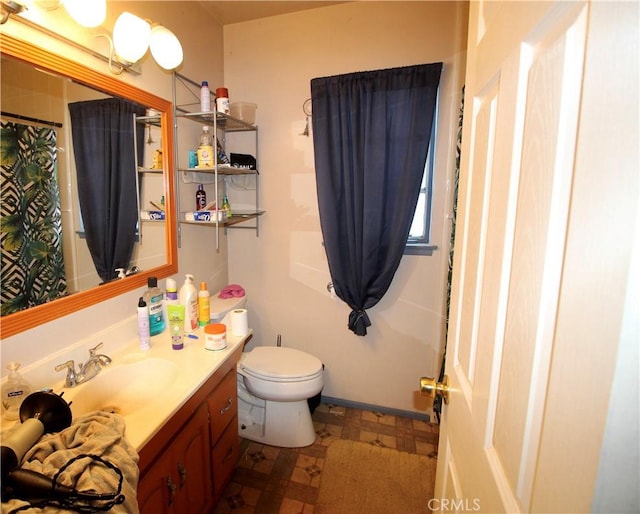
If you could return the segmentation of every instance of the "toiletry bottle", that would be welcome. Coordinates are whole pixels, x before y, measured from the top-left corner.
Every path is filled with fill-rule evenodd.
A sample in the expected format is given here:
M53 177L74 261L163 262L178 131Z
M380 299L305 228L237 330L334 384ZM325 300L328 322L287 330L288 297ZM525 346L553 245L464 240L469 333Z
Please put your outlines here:
M10 371L7 381L2 388L2 406L4 410L4 417L9 420L17 420L19 417L19 410L23 400L32 392L32 388L29 384L18 372L20 364L16 362L11 362L6 366Z
M230 114L229 92L227 88L222 87L216 89L216 107L218 112L226 114Z
M187 334L197 329L198 325L198 295L195 287L193 283L193 275L190 274L186 274L184 283L179 292L179 301L185 308L184 329Z
M165 285L164 306L164 311L165 321L168 326L169 323L169 319L167 306L173 304L179 304L176 280L170 277L166 279Z
M198 168L212 168L214 165L214 156L213 137L209 130L210 126L204 125L200 137L200 142L197 151Z
M148 277L148 288L144 295L144 299L148 309L150 333L151 336L157 335L164 331L165 327L163 300L163 293L157 286L157 277Z
M199 326L205 326L209 324L210 320L210 295L207 289L207 284L203 281L200 285L200 289L198 293L198 313Z
M150 348L150 338L149 313L146 302L143 297L140 297L137 309L137 314L139 345L140 350L146 350Z
M232 214L230 205L226 193L223 197L222 209L225 211L225 217L227 220L231 218Z
M183 305L177 303L168 306L168 318L172 349L175 350L180 350L184 348L184 316L185 310Z
M178 295L176 281L172 278L166 278L166 287L165 302L168 304L178 304Z
M196 210L199 210L204 209L207 203L206 196L206 192L204 189L203 184L199 184L196 193Z
M201 112L211 112L211 102L209 86L207 81L203 81L201 87L200 96L201 108Z

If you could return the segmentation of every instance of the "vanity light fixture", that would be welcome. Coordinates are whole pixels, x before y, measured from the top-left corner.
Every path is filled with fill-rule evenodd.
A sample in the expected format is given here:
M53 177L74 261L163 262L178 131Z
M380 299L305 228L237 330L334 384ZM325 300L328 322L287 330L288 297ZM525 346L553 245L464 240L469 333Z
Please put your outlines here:
M164 70L173 70L183 62L183 49L175 34L162 25L154 24L137 16L125 11L117 18L113 32L113 40L109 34L97 34L96 37L105 37L110 43L110 54L106 56L61 35L22 16L16 16L12 19L87 53L108 63L110 72L117 75L125 71L135 74L140 74L140 67L135 65L145 54L149 48L154 59ZM54 10L63 4L71 16L79 23L87 27L101 25L106 15L106 0L34 0L41 9ZM13 0L0 0L2 17L0 24L4 24L12 14L19 14L26 9L25 5ZM83 10L89 6L89 15Z

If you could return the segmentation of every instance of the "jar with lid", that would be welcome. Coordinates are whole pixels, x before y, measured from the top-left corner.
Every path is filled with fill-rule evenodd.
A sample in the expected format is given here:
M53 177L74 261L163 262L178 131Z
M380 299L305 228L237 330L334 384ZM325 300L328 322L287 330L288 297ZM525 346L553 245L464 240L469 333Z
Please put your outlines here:
M219 323L213 323L204 327L205 337L205 349L210 350L222 350L227 347L226 338L226 325Z

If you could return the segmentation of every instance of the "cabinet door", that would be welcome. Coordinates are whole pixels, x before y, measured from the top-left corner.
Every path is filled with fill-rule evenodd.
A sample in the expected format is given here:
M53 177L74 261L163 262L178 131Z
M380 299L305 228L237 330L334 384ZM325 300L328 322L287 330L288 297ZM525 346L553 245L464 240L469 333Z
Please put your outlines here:
M172 446L173 462L174 467L171 473L174 477L178 488L175 509L176 513L187 513L192 514L207 512L212 502L211 462L210 457L209 420L207 406L203 404L192 418L184 427L176 438Z
M234 416L212 451L213 473L214 493L216 500L220 497L224 488L232 475L239 457L240 447L237 425L237 416Z
M177 492L177 488L170 475L171 465L171 454L164 453L145 474L141 479L138 486L138 503L141 514L158 514L170 512L171 506L175 501L175 497Z
M232 419L236 418L237 412L237 391L236 372L234 368L225 376L208 400L209 410L211 418L211 442L212 446L216 444L221 435L230 423Z

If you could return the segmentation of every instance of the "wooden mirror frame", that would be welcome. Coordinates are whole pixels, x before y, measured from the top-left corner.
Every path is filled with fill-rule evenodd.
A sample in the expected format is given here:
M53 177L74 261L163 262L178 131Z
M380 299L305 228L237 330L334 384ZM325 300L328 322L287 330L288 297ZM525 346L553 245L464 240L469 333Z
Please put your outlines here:
M161 129L163 145L163 173L166 213L166 246L167 264L121 279L36 306L0 318L0 338L3 339L94 305L122 294L147 285L147 277L154 276L159 279L178 273L178 257L175 209L175 196L173 158L173 115L171 102L107 75L100 73L80 64L8 35L1 34L1 55L6 55L70 79L94 89L138 103L161 113Z

